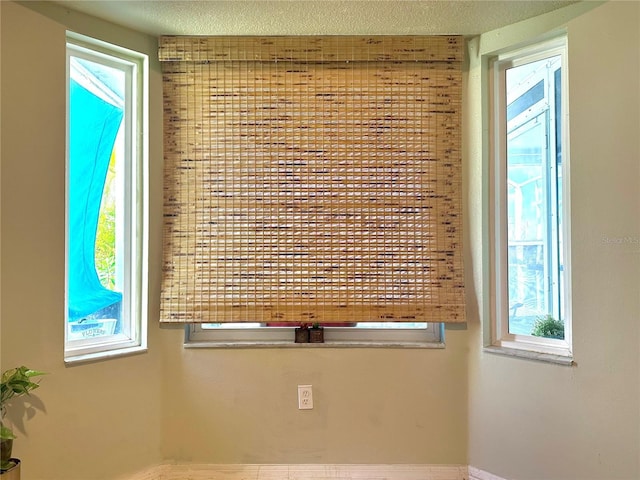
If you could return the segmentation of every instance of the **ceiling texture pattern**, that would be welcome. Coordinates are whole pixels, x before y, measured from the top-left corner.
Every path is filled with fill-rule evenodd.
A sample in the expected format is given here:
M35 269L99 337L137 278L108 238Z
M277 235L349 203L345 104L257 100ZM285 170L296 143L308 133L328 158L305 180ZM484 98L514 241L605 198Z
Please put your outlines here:
M60 0L55 2L69 9L83 12L132 29L156 36L165 35L440 35L448 34L475 35L555 10L576 2L555 0L521 1L514 0L494 1L477 0L473 1L415 0L215 0L208 1L141 0Z

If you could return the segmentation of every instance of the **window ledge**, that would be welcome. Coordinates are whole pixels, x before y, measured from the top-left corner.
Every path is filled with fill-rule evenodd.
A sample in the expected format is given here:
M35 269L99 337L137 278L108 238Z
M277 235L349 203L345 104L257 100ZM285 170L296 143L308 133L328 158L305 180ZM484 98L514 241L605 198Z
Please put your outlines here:
M198 341L194 342L184 342L184 348L289 348L383 348L416 349L445 349L445 343L441 342L377 342L373 341L369 342L363 341L359 342L355 341L333 341L322 343L297 343L289 341L230 341L226 342L204 341Z
M483 351L488 353L519 358L567 366L575 366L572 355L560 355L547 353L537 352L529 350L511 348L496 346L485 346Z
M130 347L92 353L70 356L64 359L65 364L76 364L109 359L114 358L138 354L145 353L147 352L147 346L136 346L134 347Z

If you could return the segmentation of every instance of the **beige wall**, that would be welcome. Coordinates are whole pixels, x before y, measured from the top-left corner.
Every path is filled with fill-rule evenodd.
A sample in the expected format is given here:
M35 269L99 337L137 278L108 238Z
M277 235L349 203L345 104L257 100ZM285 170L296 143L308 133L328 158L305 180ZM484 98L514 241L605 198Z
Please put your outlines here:
M569 66L572 238L571 247L574 352L576 367L565 367L482 353L482 332L478 321L470 322L469 463L509 479L640 479L639 401L640 227L640 51L640 4L636 2L610 2L571 20L578 6L568 15L553 14L484 35L472 47L469 90L478 92L482 72L477 52L484 55L564 25L568 30ZM469 105L472 128L468 158L471 172L482 169L480 114L481 96L475 95ZM484 250L476 245L472 253L474 267L481 273ZM481 217L481 204L472 202L470 218ZM472 238L482 239L482 224L472 225ZM472 176L473 199L482 187L480 179ZM475 277L478 292L488 288L480 274ZM606 239L631 239L620 243L607 243ZM482 302L478 310L485 311L487 304Z
M81 480L113 478L123 472L138 470L160 461L161 409L161 354L157 328L150 329L148 354L67 367L63 363L64 292L65 66L65 25L13 3L4 1L0 3L1 21L1 192L1 348L0 365L3 370L21 364L49 372L33 399L34 407L15 441L14 454L23 460L22 480ZM143 36L61 11L66 22L84 33L100 32L123 44L154 54L156 42ZM152 133L155 184L152 193L157 204L161 194L158 184L161 151L158 147L161 128L156 120ZM151 80L154 98L161 96L157 69ZM157 120L161 114L161 103L155 100L151 110ZM159 255L158 241L152 243L152 256ZM155 290L151 297L157 304L157 282L153 282ZM160 219L156 217L152 225L156 232ZM15 421L21 412L12 410L12 417ZM157 315L155 303L150 310Z
M105 479L161 461L298 463L466 463L467 386L466 330L447 332L448 348L444 350L345 349L183 350L183 329L157 327L161 206L161 95L156 64L152 77L151 232L149 354L65 368L63 364L64 197L64 27L155 55L154 40L47 3L17 5L2 1L2 366L24 363L51 372L37 394L47 412L40 412L26 423L26 431L16 443L16 454L23 459L23 479ZM297 385L306 382L314 385L315 410L297 411ZM73 461L72 467L59 460Z
M471 69L466 77L465 145L468 221L469 330L448 330L446 350L292 349L184 350L182 329L157 327L161 209L161 89L157 63L153 62L151 80L151 233L149 353L70 367L63 366L64 204L64 37L65 27L156 56L154 39L45 3L21 5L1 1L1 230L1 368L21 363L51 372L37 393L40 411L30 418L16 443L16 454L23 459L23 479L103 480L167 460L213 463L469 463L509 478L638 478L639 379L638 358L638 245L602 245L601 236L640 238L638 184L638 7L635 2L606 5L571 21L587 9L581 5L486 35L470 44ZM574 303L576 367L570 368L482 354L480 320L485 289L482 259L487 245L483 241L481 71L475 53L487 53L567 22L569 26L571 55ZM314 384L315 410L303 412L296 409L296 384ZM598 93L614 79L611 93ZM615 321L619 328L605 328Z
M163 456L181 461L248 463L466 463L466 332L454 332L448 335L449 346L445 351L344 349L222 350L209 351L181 350L179 332L162 332L166 334L164 352L167 362L165 390L166 408ZM296 384L314 385L314 410L297 411Z

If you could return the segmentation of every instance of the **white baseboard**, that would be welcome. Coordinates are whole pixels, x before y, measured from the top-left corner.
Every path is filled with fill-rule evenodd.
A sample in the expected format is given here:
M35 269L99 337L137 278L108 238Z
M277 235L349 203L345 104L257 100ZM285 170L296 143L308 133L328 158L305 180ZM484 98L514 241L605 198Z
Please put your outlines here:
M503 478L472 466L468 467L469 480L506 480Z
M129 477L126 480L282 480L430 480L469 480L468 469L467 465L348 465L344 464L334 465L224 465L164 464L149 469ZM496 476L490 480L499 480ZM485 480L482 476L479 480Z

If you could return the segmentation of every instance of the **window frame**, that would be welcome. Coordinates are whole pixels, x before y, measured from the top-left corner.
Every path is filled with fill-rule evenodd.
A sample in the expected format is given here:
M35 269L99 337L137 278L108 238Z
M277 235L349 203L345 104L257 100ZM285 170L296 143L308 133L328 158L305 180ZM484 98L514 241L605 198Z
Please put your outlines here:
M566 34L552 39L502 53L490 58L488 67L490 140L489 145L489 217L491 245L490 260L491 293L490 298L490 324L489 335L485 335L485 348L489 351L524 356L528 352L532 353L534 358L571 364L572 358L570 236L569 125L568 104L568 62ZM552 249L562 248L564 273L561 297L565 336L563 340L509 333L508 252L507 188L507 124L506 69L559 55L561 59L561 136L563 169L561 178L562 202L560 213L562 217L562 245L552 241ZM541 111L532 112L531 118L540 115ZM554 178L559 179L557 170Z
M125 244L123 255L124 274L123 279L123 294L121 320L123 327L122 333L91 338L72 340L68 339L68 292L65 287L64 344L64 358L67 363L91 360L103 357L110 357L145 351L147 347L148 249L148 73L148 55L69 31L66 36L66 143L65 220L66 230L65 269L65 286L68 285L68 276L69 168L69 113L70 57L78 57L119 69L125 73L126 90L124 112L124 201L123 216Z
M208 329L202 328L202 324L190 324L185 326L184 347L193 348L274 347L375 347L390 348L394 347L405 348L445 348L445 323L428 323L426 328L398 328L336 327L324 326L324 343L294 343L294 326L288 327L264 327Z

